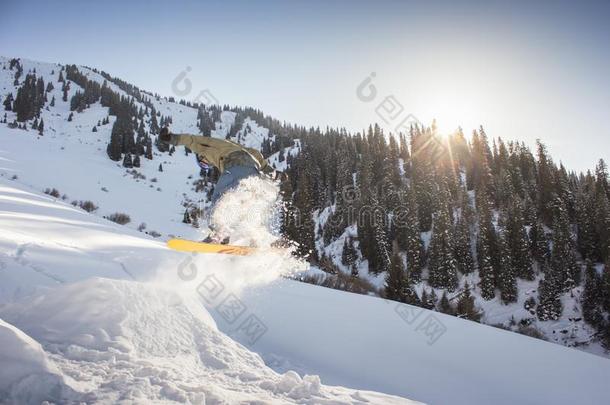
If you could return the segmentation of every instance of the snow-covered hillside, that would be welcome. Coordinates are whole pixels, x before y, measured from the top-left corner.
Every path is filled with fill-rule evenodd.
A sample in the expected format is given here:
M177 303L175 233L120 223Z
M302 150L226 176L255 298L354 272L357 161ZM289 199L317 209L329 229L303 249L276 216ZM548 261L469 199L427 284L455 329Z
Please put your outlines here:
M482 310L483 315L481 322L485 324L522 332L535 331L548 341L571 347L601 356L608 357L608 351L604 349L600 342L591 342L596 333L595 329L583 320L580 305L584 291L583 287L579 286L563 294L561 299L564 310L561 318L553 321L539 321L536 317L534 311L526 309L525 302L532 297L536 297L538 285L542 276L538 275L534 281L518 280L518 297L516 302L507 304L502 302L500 296L490 300L485 300L475 291L473 295L476 306ZM349 226L342 235L328 245L324 245L321 236L317 242L317 249L331 260L336 267L346 274L350 274L351 270L342 263L342 250L346 239L356 239L357 231L355 226ZM372 286L381 291L386 283L386 273L375 274L369 273L367 263L360 254L358 264L359 277L368 281ZM425 289L428 293L433 290L438 298L443 295L443 289L434 289L424 282L419 282L413 285L416 292L420 298ZM332 207L328 207L321 212L315 214L316 229L320 229L328 219L331 213ZM471 286L477 286L480 281L478 274L460 275L458 285L463 286L467 283ZM420 234L426 246L430 244L430 232ZM460 296L462 289L449 295L450 300ZM358 242L354 243L358 248Z
M68 120L70 113L70 97L83 89L72 82L65 102L58 79L61 65L21 60L24 75L31 71L55 87L47 93L48 101L40 113L45 125L44 135L39 137L28 121L28 130L16 129L0 124L0 134L7 137L0 151L0 174L8 178L15 176L22 182L40 191L54 189L68 202L77 203L91 201L96 208L93 214L104 217L123 212L131 219L126 226L159 237L164 240L172 236L180 236L191 239L201 239L208 233L206 220L197 221L198 228L183 222L185 210L205 209L208 203L206 193L201 191L198 169L192 155L187 156L181 147L172 156L160 152L153 146L153 160L142 158L140 168L127 169L109 159L106 150L115 116L109 114L109 109L96 102ZM584 322L573 301L579 297L583 289L576 289L576 297L563 297L565 312L559 321L538 322L524 307L524 303L537 284L537 280L520 285L517 303L503 305L498 298L486 302L474 291L477 306L485 311L482 322L518 330L521 318L534 322L534 327L548 340L603 355L604 350L599 343L588 344L596 331ZM237 114L232 111L221 111L210 136L224 138L228 137L249 147L261 148L264 141L273 141L276 137L249 117L245 118L238 130L230 131L236 123ZM198 133L197 109L149 95L149 100L160 114L171 117L172 132ZM340 270L351 272L341 262L345 239L349 237L357 243L355 226L351 226L338 238L327 246L318 234L317 246ZM17 94L17 87L14 83L15 69L9 69L9 58L0 58L0 93L2 100L8 93ZM293 146L288 146L268 158L270 165L279 170L286 170L288 156L296 156L301 150L300 141L296 140ZM379 290L383 289L386 274L375 275L369 274L367 261L359 256L358 266L359 277L368 281ZM89 79L101 84L106 82L112 91L127 97L125 91L96 72L85 67L77 68ZM330 206L315 215L317 233L331 212ZM461 286L466 281L475 286L479 281L475 274L460 279ZM7 122L13 122L16 113L8 111ZM96 125L108 116L109 124ZM425 284L416 287L420 296ZM429 244L430 233L422 238ZM136 101L140 108L147 107ZM439 289L436 296L443 295Z
M41 191L55 188L68 202L91 201L97 206L96 215L106 216L119 212L129 215L131 220L127 226L167 238L172 235L196 239L207 233L206 222L200 222L198 229L182 222L185 207L204 208L207 202L205 193L194 191L199 171L192 154L187 156L181 147L172 157L154 150L154 160L141 159L141 167L127 170L121 166L121 162L114 163L108 159L106 149L115 117L109 114L109 110L98 102L78 113L73 113L70 121L70 97L82 89L72 81L66 102L62 100L61 84L58 80L61 65L19 59L25 74L32 72L55 87L47 93L48 102L40 113L45 125L44 136L38 136L38 131L27 126L28 130L12 129L2 124L1 132L8 137L0 152L2 156L1 173L6 176L16 176L23 182ZM148 97L158 113L172 118L171 130L176 133L199 133L197 126L197 110L162 98ZM247 118L242 127L232 139L250 147L260 148L262 141L275 139L266 129ZM13 83L15 70L9 69L9 58L0 57L0 95L3 100L9 92L15 97L18 87ZM224 139L235 122L235 113L224 110L210 135ZM116 85L89 68L80 66L79 70L89 79L101 84L105 82L111 90L123 96L128 95ZM9 123L15 119L16 113L8 111L6 116ZM111 120L108 124L98 125L106 116ZM49 101L54 98L54 107ZM140 198L131 198L135 194ZM142 108L146 107L135 101Z
M429 403L473 404L502 403L603 403L610 393L604 383L610 375L610 361L487 326L376 298L343 293L281 278L308 267L302 262L271 254L245 258L206 256L195 258L166 249L163 242L173 235L198 240L207 232L205 221L197 228L182 222L185 207L206 207L206 193L197 189L199 177L194 158L179 147L172 157L153 148L153 160L142 159L140 168L128 169L109 159L106 150L115 118L99 102L70 117L70 97L81 88L72 82L66 103L57 80L60 65L21 60L25 73L34 72L55 85L41 114L45 124L43 137L28 124L26 130L0 125L0 363L0 397L31 403L60 398L90 402L132 402L251 403L410 403L403 399L370 392L376 391ZM222 110L210 135L259 148L276 137L249 117L235 132L236 113ZM198 133L196 108L149 96L157 112L171 118L171 131ZM485 309L485 323L506 324L516 314L528 315L522 307L530 288L523 284L518 302L509 306L477 299L477 304ZM592 331L575 327L568 297L564 319L545 323L546 336L562 344L577 341ZM0 58L0 97L17 92L8 58ZM294 157L302 150L299 140L267 159L274 168L285 170L288 156ZM317 246L340 267L343 239L356 233L352 226L330 246ZM102 219L116 213L126 213L131 220L123 227ZM223 293L212 300L205 293L210 284L222 287ZM78 67L90 79L103 84L104 77L90 69ZM241 309L237 320L226 315L222 303ZM316 213L315 222L321 225L330 214L330 208ZM77 205L88 200L98 207L89 214ZM368 278L377 287L383 287L384 274ZM41 194L46 189L58 189L58 198ZM193 280L182 272L192 266L197 270ZM118 94L127 95L114 82L107 85ZM360 276L367 277L366 262L360 261ZM321 385L318 374L323 382L345 386L351 389ZM14 121L15 113L7 112L8 123ZM109 115L109 124L97 124ZM263 206L272 200L256 199Z
M108 222L46 195L39 195L17 181L0 179L0 297L3 304L0 308L0 356L3 366L0 376L0 396L30 403L59 397L92 402L145 401L205 403L265 402L270 403L405 403L409 401L366 391L375 390L432 403L468 404L513 403L600 404L610 393L605 381L610 373L609 360L482 325L377 298L351 294L278 278L281 272L290 272L292 263L270 255L242 258L200 255L195 261L194 277L184 277L179 268L189 256L168 250L164 245L130 229ZM246 319L258 321L263 334L241 326ZM237 302L240 318L234 320L226 300ZM318 377L305 375L320 375L322 381L348 386L354 389L321 385ZM251 350L262 354L265 363Z
M219 331L205 304L201 291L207 284L200 284L212 276L237 293L240 285L268 284L280 274L271 270L261 275L254 271L270 267L269 258L258 258L231 274L232 267L240 263L221 257L212 257L198 261L199 277L187 283L179 278L176 269L185 255L168 250L163 244L143 237L128 229L100 219L48 196L37 195L24 187L2 180L0 187L0 278L2 305L0 309L0 399L20 403L39 403L43 400L96 403L115 403L121 401L148 402L229 403L364 403L395 404L412 402L395 397L364 391L322 385L318 376L301 376L292 371L279 374L264 364L261 358Z

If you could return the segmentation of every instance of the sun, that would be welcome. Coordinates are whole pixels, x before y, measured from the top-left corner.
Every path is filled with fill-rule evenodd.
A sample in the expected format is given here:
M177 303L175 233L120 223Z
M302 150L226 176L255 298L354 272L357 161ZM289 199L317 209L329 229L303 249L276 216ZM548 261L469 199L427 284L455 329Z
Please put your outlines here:
M435 86L427 91L425 95L420 99L421 115L424 117L429 117L429 122L436 121L437 133L438 136L446 136L454 133L458 128L462 128L465 132L476 128L480 125L483 113L485 109L481 103L481 98L469 89L462 88L462 86L453 84L447 84L442 86Z

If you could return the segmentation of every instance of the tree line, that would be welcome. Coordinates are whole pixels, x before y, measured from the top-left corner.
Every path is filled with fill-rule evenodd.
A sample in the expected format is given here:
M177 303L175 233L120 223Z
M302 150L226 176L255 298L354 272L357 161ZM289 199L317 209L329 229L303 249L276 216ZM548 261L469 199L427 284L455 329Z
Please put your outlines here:
M516 302L518 295L518 280L539 280L537 295L528 299L528 308L539 320L556 320L563 314L561 296L579 286L584 288L581 305L583 317L610 343L610 193L607 164L601 159L593 172L575 173L554 162L543 143L538 141L534 152L520 142L489 139L483 128L476 130L468 140L460 129L447 137L440 136L434 124L429 127L412 127L409 134L386 135L377 124L356 135L334 129L308 131L299 135L303 145L302 153L296 157L289 156L289 181L282 185L282 193L288 204L283 230L287 237L298 242L299 252L318 264L327 261L323 251L316 248L316 239L321 238L324 246L334 242L351 227L356 235L344 238L342 262L358 278L357 263L366 260L370 273L386 273L385 294L388 298L424 306L429 297L417 296L414 286L419 283L469 298L461 305L469 308L470 318L477 318L470 305L472 288L478 289L482 298L488 301L497 297L505 304ZM476 272L479 277L478 285L459 285L460 276ZM312 214L330 210L326 222L316 224Z

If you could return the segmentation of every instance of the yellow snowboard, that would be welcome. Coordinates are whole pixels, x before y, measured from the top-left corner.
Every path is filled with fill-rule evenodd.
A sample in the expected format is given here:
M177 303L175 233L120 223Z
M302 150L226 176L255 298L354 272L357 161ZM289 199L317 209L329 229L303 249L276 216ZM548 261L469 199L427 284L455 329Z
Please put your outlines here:
M167 242L167 246L172 249L179 251L203 253L213 253L245 256L255 253L257 249L253 247L238 246L209 243L178 239L172 239Z

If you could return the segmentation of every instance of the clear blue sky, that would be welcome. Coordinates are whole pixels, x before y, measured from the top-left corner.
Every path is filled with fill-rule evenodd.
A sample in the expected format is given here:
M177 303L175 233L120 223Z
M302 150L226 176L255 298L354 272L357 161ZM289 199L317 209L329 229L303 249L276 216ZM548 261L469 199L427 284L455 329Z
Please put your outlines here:
M357 131L374 121L381 121L374 110L386 96L394 95L407 112L427 124L435 117L444 132L461 125L467 133L482 123L489 135L522 140L532 146L537 137L544 140L554 157L576 171L592 168L600 157L610 161L610 2L542 2L278 1L176 1L170 2L142 1L3 1L0 17L0 54L53 62L82 64L99 68L145 89L172 96L172 80L189 66L187 77L194 88L185 98L194 99L201 90L208 89L222 103L254 106L279 119L306 125L341 126ZM356 88L373 71L377 98L367 103L356 97Z

